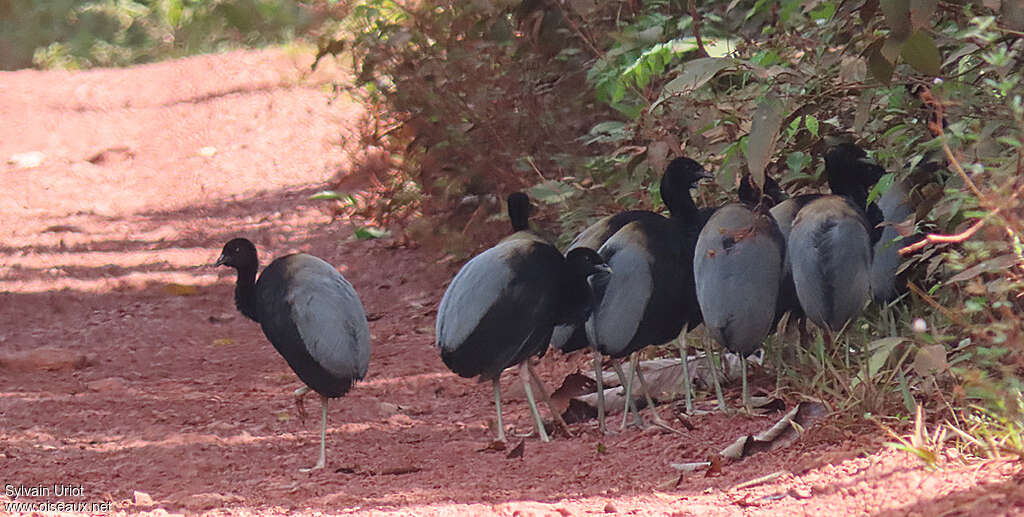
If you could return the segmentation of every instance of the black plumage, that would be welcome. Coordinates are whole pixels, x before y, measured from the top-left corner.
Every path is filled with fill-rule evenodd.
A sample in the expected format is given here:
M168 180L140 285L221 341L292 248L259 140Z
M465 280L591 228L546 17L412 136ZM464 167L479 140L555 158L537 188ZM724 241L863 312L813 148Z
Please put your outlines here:
M785 240L767 210L771 205L769 196L762 199L760 190L747 174L742 180L739 193L740 202L726 205L715 212L701 231L695 250L694 269L697 296L708 333L719 344L742 358L743 404L749 410L751 406L747 380L746 357L760 347L764 339L771 331L775 320L776 304L782 282Z
M362 379L367 371L370 353L370 333L362 304L352 285L331 265L319 258L305 254L293 254L278 258L266 267L257 281L258 260L256 247L248 239L236 238L227 243L216 263L236 269L235 303L241 313L260 324L264 334L306 386L319 394L322 402L321 437L320 457L314 469L324 467L327 399L340 397L347 393L355 381Z
M524 384L541 439L547 438L533 399L528 372L530 357L543 354L547 349L554 325L582 317L589 299L588 276L606 269L600 257L591 249L581 249L566 258L553 246L528 230L529 200L523 193L514 193L508 197L508 212L515 232L465 264L449 285L439 305L436 326L436 342L444 362L452 371L463 377L477 377L492 381L498 415L498 439L505 440L501 418L499 377L504 369L521 363Z
M689 192L702 179L712 178L698 162L681 156L671 161L662 177L659 190L663 201L670 212L670 220L674 222L670 231L675 231L684 238L683 245L689 245L691 250L699 228L711 213L696 208ZM640 227L649 228L663 227L666 219L663 215L645 210L629 210L602 218L582 231L569 245L568 250L583 247L599 250L609 239L627 225L636 222ZM552 346L566 353L591 346L582 325L564 325L556 327ZM690 328L700 325L700 311L687 306L683 317Z
M689 192L702 179L710 176L696 161L680 157L671 163L662 179L661 193L671 213L669 218L653 213L628 213L630 218L612 216L606 228L592 233L606 239L597 251L613 270L604 285L595 285L593 310L585 325L587 342L595 349L595 374L598 379L599 426L604 429L603 387L600 381L600 356L625 357L647 346L663 344L679 336L684 327L692 328L700 324L701 316L696 297L692 269L693 251L697 236L706 218L705 213L697 209ZM623 380L627 386L627 399L631 382ZM577 241L584 241L585 232Z
M862 149L852 144L841 144L827 151L825 158L826 173L833 195L801 196L793 200L796 210L787 239L787 261L792 272L793 284L801 307L808 318L820 327L836 332L861 311L870 294L870 273L873 243L881 237L881 212L876 205L867 206L868 191L884 173L883 169L869 160Z

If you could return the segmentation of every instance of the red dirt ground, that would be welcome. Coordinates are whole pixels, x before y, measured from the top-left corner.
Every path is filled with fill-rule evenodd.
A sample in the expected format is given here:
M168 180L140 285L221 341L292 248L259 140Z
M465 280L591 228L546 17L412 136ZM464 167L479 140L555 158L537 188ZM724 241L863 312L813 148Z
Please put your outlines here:
M739 436L769 427L771 419L716 414L692 417L695 429L680 435L634 430L601 437L590 422L572 425L576 436L545 444L528 437L520 459L485 449L493 412L489 386L452 376L433 349L434 310L447 280L459 267L422 248L402 247L388 240L356 241L347 221L335 221L308 197L348 168L360 108L343 98L330 102L324 84L337 70L306 74L311 57L296 51L268 50L200 57L117 70L0 73L0 176L5 187L0 202L0 419L0 502L11 502L18 490L57 484L82 488L73 495L18 496L17 502L110 503L110 513L284 514L289 513L565 515L616 513L635 515L1024 515L1024 476L1018 463L944 460L934 472L906 454L888 449L870 425L857 433L823 423L791 447L725 466L717 477L694 472L680 477L669 463L703 460ZM291 394L298 382L255 325L233 310L231 273L209 267L225 241L238 234L253 238L265 258L296 250L314 253L339 266L359 291L372 321L373 351L368 379L330 407L327 469L310 474L297 470L314 462L319 434L314 401L307 421L298 419ZM506 421L522 432L531 424L517 376L505 374ZM538 369L551 385L584 359L547 354ZM26 168L7 159L25 152L43 152L42 164ZM778 472L776 479L748 488L735 488L742 482Z

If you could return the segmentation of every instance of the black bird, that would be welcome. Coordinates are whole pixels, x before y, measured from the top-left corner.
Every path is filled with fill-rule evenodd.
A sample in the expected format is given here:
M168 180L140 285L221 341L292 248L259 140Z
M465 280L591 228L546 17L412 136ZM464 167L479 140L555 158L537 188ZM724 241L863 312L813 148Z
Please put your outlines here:
M370 354L370 334L363 306L354 288L333 266L321 259L307 254L292 254L278 258L267 266L257 280L258 260L256 247L248 239L236 238L227 243L215 264L237 269L235 303L241 314L261 324L264 334L306 386L295 393L300 397L311 389L319 394L321 399L321 442L318 462L310 470L323 468L326 462L325 443L328 398L339 398L347 393L355 381L363 379L367 371Z
M690 329L700 324L702 320L696 296L692 268L694 247L701 227L707 216L695 206L689 191L699 180L710 176L696 161L681 157L670 164L661 182L661 193L671 213L669 218L650 213L628 215L631 220L622 222L627 216L621 213L608 220L607 229L593 232L607 238L597 251L613 270L605 285L595 284L593 310L585 325L587 340L595 350L595 372L598 382L598 415L600 428L605 431L603 389L601 378L601 355L623 358L649 345L658 345L679 337L684 326ZM628 403L630 382L623 380L626 386Z
M823 329L836 332L861 311L870 294L870 273L873 243L881 237L882 214L876 205L867 206L868 190L884 175L884 170L869 160L863 149L849 143L837 145L825 154L825 168L832 195L800 196L794 199L796 213L787 237L787 262L791 268L794 286L801 307L808 318ZM783 222L778 220L780 229L786 233Z
M695 188L701 179L711 179L713 176L705 171L699 163L689 158L681 157L672 160L667 167L660 184L660 194L671 215L678 213L681 217L694 217L683 213L694 203L687 190ZM644 221L648 224L656 224L665 219L662 215L646 210L629 210L605 217L592 224L575 237L568 247L567 251L582 247L598 250L613 235L629 223L636 221ZM555 329L551 345L564 353L570 353L590 346L583 325L558 325ZM695 315L691 312L686 313L687 321L697 318L695 326L700 324L699 311ZM710 213L698 211L696 218L706 220Z
M705 325L712 338L725 348L741 357L744 408L751 411L751 402L747 379L746 357L760 347L764 339L772 330L775 319L776 303L783 277L783 264L786 246L785 240L768 212L771 202L763 202L760 190L748 174L741 181L739 192L740 203L728 204L715 212L701 231L696 247L694 261L694 273L697 294Z
M581 318L590 299L587 276L607 272L607 266L595 251L585 248L575 250L565 257L553 246L528 230L529 200L525 194L513 193L508 198L508 210L514 233L466 263L453 279L439 305L436 326L436 345L440 348L442 360L455 373L463 377L476 377L492 381L498 418L498 440L505 441L501 412L500 375L506 368L520 364L524 387L541 440L548 441L534 398L530 380L529 358L546 352L555 324Z

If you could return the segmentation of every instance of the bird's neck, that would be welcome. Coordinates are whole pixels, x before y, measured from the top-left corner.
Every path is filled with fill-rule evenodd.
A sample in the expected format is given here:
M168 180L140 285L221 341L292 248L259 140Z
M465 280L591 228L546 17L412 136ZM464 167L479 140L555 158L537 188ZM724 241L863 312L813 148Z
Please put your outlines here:
M687 222L693 221L697 218L698 210L689 191L687 190L674 198L668 207L672 218Z
M243 315L256 322L260 321L259 315L255 281L256 277L256 268L239 268L238 273L235 291L235 302L238 309Z

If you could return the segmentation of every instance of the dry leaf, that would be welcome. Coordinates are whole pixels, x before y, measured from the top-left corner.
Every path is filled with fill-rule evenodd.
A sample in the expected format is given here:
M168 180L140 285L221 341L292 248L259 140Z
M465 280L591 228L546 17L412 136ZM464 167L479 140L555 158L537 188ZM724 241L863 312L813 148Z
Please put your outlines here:
M219 338L212 341L212 346L225 346L234 344L233 338Z
M197 287L190 285L186 285L174 283L170 283L163 286L163 291L168 294L179 296L192 296L198 294L198 290Z
M946 370L948 365L945 346L940 344L923 346L918 349L913 362L913 367L916 373L920 376L932 375Z
M522 458L524 454L525 446L525 439L520 441L518 445L509 452L505 457L511 459L516 458Z
M718 455L710 455L709 458L709 463L708 468L705 472L705 477L716 477L722 475L722 466L723 460L722 456Z

